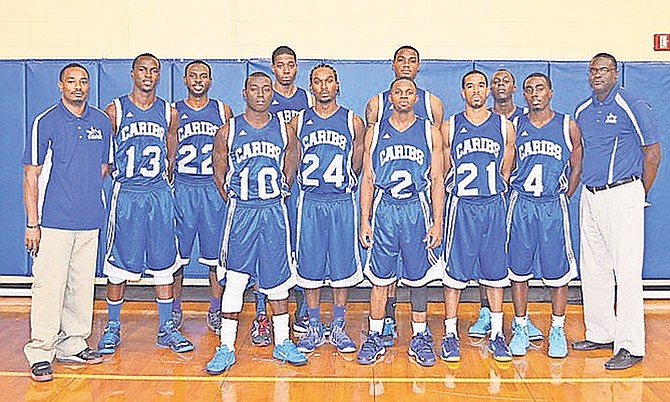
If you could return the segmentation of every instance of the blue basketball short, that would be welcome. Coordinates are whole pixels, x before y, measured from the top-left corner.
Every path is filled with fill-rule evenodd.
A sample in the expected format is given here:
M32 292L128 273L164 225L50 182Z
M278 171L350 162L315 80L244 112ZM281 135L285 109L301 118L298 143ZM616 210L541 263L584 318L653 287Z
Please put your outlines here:
M567 198L563 193L557 198L546 200L531 199L513 191L510 195L510 202L507 218L508 239L507 245L509 276L512 281L523 282L535 277L542 278L546 285L556 287L566 285L569 281L577 276L577 267L571 240ZM540 264L534 264L535 260Z
M221 244L225 214L225 204L218 191L213 181L191 182L175 179L174 196L177 244L181 265L188 265L196 234L199 240L199 262L210 267L217 265Z
M433 250L426 250L424 241L427 231L432 223L430 206L425 194L421 193L413 198L400 200L395 199L378 191L373 202L372 221L372 245L368 252L364 273L373 284L379 286L387 286L399 280L405 285L413 287L421 287L434 280L441 278L444 268L439 258L435 255Z
M481 284L494 287L502 287L510 285L507 275L505 252L506 228L505 229L506 203L504 197L500 195L489 197L470 197L460 198L452 194L449 199L445 213L445 243L444 258L446 262L446 270L443 279L444 285L457 289L465 288L469 280L478 280Z
M259 291L265 294L276 294L287 290L295 285L295 268L291 256L287 212L283 200L279 199L260 201L240 201L234 197L229 199L220 258L224 269L250 275L249 283L256 283Z
M297 225L297 261L298 285L304 288L318 288L326 284L337 288L354 286L363 280L361 265L358 247L358 222L353 193L321 195L317 195L301 192L298 202Z
M131 189L121 187L119 183L115 183L109 213L106 263L103 271L106 275L128 280L138 280L143 272L155 276L171 276L177 267L175 263L177 254L175 239L174 206L172 190L165 182L153 188Z

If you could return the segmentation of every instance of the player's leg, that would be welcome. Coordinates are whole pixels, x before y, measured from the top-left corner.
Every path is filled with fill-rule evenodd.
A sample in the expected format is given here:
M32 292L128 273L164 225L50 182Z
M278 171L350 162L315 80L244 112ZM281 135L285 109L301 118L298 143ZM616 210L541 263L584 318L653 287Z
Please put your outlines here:
M551 326L549 334L548 356L556 358L561 358L567 356L567 343L564 332L565 312L567 301L568 288L566 284L565 286L553 287L549 287L552 300L552 307Z
M272 320L274 331L274 346L272 355L276 359L297 366L303 365L307 363L307 357L297 349L296 345L291 340L289 334L288 294L287 290L278 293L268 294L268 298L272 309Z
M181 300L184 272L184 267L188 265L190 261L190 257L196 235L196 231L199 214L196 205L201 206L204 204L200 198L200 188L203 186L195 186L180 180L176 180L174 184L174 201L175 231L177 243L178 259L179 269L174 273L173 292L174 301L172 311L172 320L177 329L181 328L183 315L181 307Z
M433 341L431 333L426 323L427 313L427 301L428 293L426 285L418 288L410 287L411 318L412 336L408 352L415 360L419 365L427 367L435 365L436 357L433 347Z
M181 307L181 299L183 284L183 275L184 265L182 265L174 274L173 290L172 291L174 300L172 309L171 318L176 328L180 329L182 324L183 313Z
M207 318L206 322L209 329L218 335L220 334L221 324L221 302L224 286L219 282L217 276L217 266L209 266L209 273L208 273L210 289L210 305L207 314Z
M468 335L477 338L482 338L486 336L486 334L490 332L491 328L490 307L487 295L487 286L480 284L479 286L480 308L478 312L478 319L468 328Z
M460 353L458 341L457 322L457 314L461 290L461 288L446 286L443 288L444 297L445 319L444 324L445 329L444 336L442 340L439 354L440 358L448 362L456 362L460 361Z
M320 300L320 288L316 288L314 289L304 289L304 292L309 320L309 324L308 331L302 335L296 344L299 351L306 353L312 353L317 347L322 345L326 340L326 336L324 327L321 321Z
M332 288L333 296L332 321L330 327L329 342L336 347L340 353L352 353L356 351L356 345L352 338L347 333L345 329L345 319L346 307L348 299L348 290L347 286L342 288Z
M386 352L380 334L383 328L386 300L388 293L388 285L384 286L378 286L373 283L370 293L370 306L369 329L369 333L366 339L362 344L357 354L357 362L360 364L372 364Z
M397 325L395 316L397 301L397 288L396 284L388 285L387 300L385 306L385 311L384 324L381 335L385 346L392 346L398 335L397 332Z

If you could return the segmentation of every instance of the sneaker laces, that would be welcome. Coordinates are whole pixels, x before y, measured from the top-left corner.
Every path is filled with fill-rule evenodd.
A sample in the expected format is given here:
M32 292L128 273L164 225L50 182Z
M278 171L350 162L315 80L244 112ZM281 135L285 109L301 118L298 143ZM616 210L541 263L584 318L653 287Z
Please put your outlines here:
M170 322L166 323L164 328L165 338L168 344L173 344L177 346L181 346L188 345L189 341L184 337L174 325L174 323Z
M268 335L270 331L269 330L269 320L267 316L263 314L258 316L257 322L258 324L257 329L258 335L263 336Z
M343 328L343 326L336 325L332 325L330 337L336 344L340 344L346 342L353 342L353 341Z
M458 341L455 336L451 335L445 335L444 339L443 337L443 342L446 343L447 349L449 350L453 350L458 348Z
M422 332L424 333L419 333L413 336L411 340L411 345L414 350L418 352L423 352L427 353L432 350L430 344L431 344L431 340L427 334L428 333Z
M303 358L303 354L298 350L294 343L287 339L281 346L281 349L283 353L283 357L282 361L285 362L291 360L297 360Z
M372 354L376 353L381 343L381 339L377 333L371 333L366 339L361 346L360 353L365 354L369 353Z
M562 337L561 335L562 329L563 328L557 327L552 327L551 331L550 329L549 340L550 342L555 341L560 341Z

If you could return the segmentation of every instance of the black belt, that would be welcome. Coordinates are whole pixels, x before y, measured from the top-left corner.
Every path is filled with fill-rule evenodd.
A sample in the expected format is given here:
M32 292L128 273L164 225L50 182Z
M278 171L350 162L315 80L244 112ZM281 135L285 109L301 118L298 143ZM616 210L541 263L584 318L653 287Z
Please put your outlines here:
M640 179L640 177L633 175L620 180L614 183L601 186L591 186L585 185L586 189L593 193L609 189L629 183Z

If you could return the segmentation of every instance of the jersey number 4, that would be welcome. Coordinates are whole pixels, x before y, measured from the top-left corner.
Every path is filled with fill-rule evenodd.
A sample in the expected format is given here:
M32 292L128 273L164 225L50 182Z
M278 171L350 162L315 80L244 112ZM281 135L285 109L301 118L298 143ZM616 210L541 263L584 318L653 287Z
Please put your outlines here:
M324 172L322 177L324 182L334 184L336 188L341 188L344 182L345 178L343 173L344 169L343 164L343 155L339 154L336 154ZM303 163L307 164L302 173L302 183L306 186L313 186L315 187L321 185L318 178L309 177L313 172L317 170L320 165L320 161L318 156L313 154L306 154L303 158Z
M543 184L543 164L535 164L531 170L523 184L524 192L532 193L534 197L540 197L544 189Z

